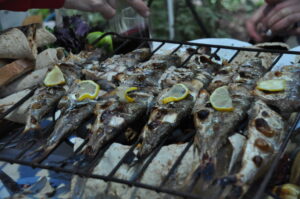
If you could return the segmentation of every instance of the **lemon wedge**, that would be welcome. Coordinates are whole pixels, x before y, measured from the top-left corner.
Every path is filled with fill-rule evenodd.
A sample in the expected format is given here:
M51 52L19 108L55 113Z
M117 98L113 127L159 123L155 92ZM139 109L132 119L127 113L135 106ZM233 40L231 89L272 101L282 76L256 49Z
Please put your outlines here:
M78 90L76 92L76 99L79 101L81 101L85 99L94 99L98 96L100 88L100 86L98 84L91 80L83 80L78 83Z
M259 82L257 86L257 89L261 90L266 91L276 92L285 90L286 86L286 80L282 79L275 79L271 80L268 80Z
M174 84L171 89L161 97L162 100L160 101L164 104L166 104L172 102L180 101L184 99L188 96L189 92L189 89L183 84Z
M229 93L228 88L227 86L223 86L214 90L210 97L210 102L214 109L218 111L232 111L234 110L231 97Z
M49 72L48 72L44 80L44 82L45 86L49 86L49 87L63 84L65 83L65 79L63 74L59 67L57 65Z
M130 103L135 101L135 99L129 96L128 93L132 91L138 90L138 88L136 87L119 87L117 90L117 94L120 100L121 101L125 102L129 102Z

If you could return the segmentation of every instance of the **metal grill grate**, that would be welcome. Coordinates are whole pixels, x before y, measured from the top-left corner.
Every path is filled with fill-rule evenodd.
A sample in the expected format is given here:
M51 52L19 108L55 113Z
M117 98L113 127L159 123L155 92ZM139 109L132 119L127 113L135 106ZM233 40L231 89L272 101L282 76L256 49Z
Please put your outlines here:
M172 166L168 173L162 181L159 186L154 186L139 182L141 176L147 169L166 141L165 138L154 151L136 174L129 180L125 180L115 177L115 175L118 170L125 162L128 157L132 155L133 151L138 144L138 140L131 146L127 152L110 172L106 175L97 175L92 173L92 169L98 162L98 161L104 154L109 147L108 145L103 149L99 150L94 162L89 165L88 169L82 170L79 163L77 166L68 166L68 162L70 159L65 160L53 165L46 164L45 162L55 149L53 149L50 153L36 159L36 161L29 161L24 159L24 155L36 145L36 141L34 141L28 145L13 157L8 157L4 155L0 155L0 161L30 166L35 168L39 168L72 174L76 174L83 177L98 179L106 181L114 182L151 190L158 192L170 194L187 198L200 198L199 196L190 193L190 192L196 184L194 182L188 190L182 191L173 190L165 187L166 183L178 167L186 154L192 145L193 140L191 139ZM173 50L171 54L172 54L179 50L182 46L192 47L196 49L183 63L183 65L187 63L190 58L196 53L199 48L206 47L215 48L214 52L211 55L211 57L217 57L218 52L223 49L232 50L237 50L228 62L232 62L235 57L241 52L247 51L250 52L257 52L256 56L263 52L275 53L279 54L272 64L272 68L284 54L289 54L300 55L300 52L279 50L263 49L245 48L230 46L203 44L187 42L180 42L165 40L141 38L123 37L114 33L107 33L98 39L98 41L108 35L113 35L124 42L107 57L109 57L121 51L129 42L136 41L140 43L139 47L143 46L148 42L160 42L160 45L152 51L152 55L159 50L166 44L176 44L179 46ZM269 171L264 178L255 198L261 198L272 175L285 149L291 135L296 129L296 125L300 118L300 114L298 114L295 122L290 128L282 145ZM17 129L16 132L1 132L3 133L7 133L8 137L2 144L0 147L0 153L17 138L22 129ZM33 88L31 92L28 94L12 107L0 116L0 120L18 107L33 95L36 88ZM85 140L74 153L71 158L75 156L86 144L88 140ZM191 137L195 134L191 131L190 135Z

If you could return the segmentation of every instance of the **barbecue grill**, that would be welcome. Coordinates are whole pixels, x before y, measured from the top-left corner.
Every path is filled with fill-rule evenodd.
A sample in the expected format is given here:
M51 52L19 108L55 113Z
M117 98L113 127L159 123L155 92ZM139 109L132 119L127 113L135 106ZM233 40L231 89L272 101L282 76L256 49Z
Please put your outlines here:
M49 163L50 157L55 150L54 148L51 153L39 158L34 162L26 159L25 155L33 149L38 147L36 141L34 141L20 150L10 146L13 143L19 138L23 128L22 126L8 123L6 123L6 128L2 131L1 136L2 138L0 148L0 161L2 161L14 164L26 165L34 168L38 168L76 175L83 177L103 180L107 182L113 182L150 190L162 193L164 193L185 198L198 199L202 197L194 194L190 192L197 183L193 183L187 190L182 190L180 191L165 187L165 184L181 163L184 157L192 145L194 132L191 132L188 136L188 143L170 169L160 185L156 186L140 182L140 177L147 169L167 140L167 138L165 138L146 160L143 165L134 177L129 180L120 179L114 176L118 170L126 161L140 141L138 140L133 144L115 167L111 171L105 175L92 174L92 170L99 161L109 147L109 145L99 150L94 161L88 165L88 169L82 170L80 167L80 160L75 164L72 165L68 164L71 158L82 149L87 142L87 139L78 147L70 157L61 161L54 163ZM125 51L128 44L134 42L139 44L137 48L147 45L150 42L155 42L159 44L157 47L152 50L152 55L161 49L164 45L169 44L178 45L171 53L171 55L183 47L196 49L184 62L184 66L192 56L202 47L206 47L214 49L210 56L215 59L219 59L218 53L221 50L234 50L235 52L233 56L227 60L230 63L240 52L254 52L258 57L260 53L273 53L277 55L277 58L273 61L271 70L283 55L300 55L300 52L292 51L255 48L245 48L230 46L203 44L188 42L181 42L166 40L143 38L127 37L121 36L115 33L106 33L99 38L95 43L104 38L105 36L110 35L122 42L107 58L113 55ZM284 152L291 135L297 130L297 125L300 118L300 114L298 114L294 122L289 128L283 143L280 148L280 152L276 156L270 168L264 177L255 195L256 199L261 198L265 191L270 179ZM10 113L27 100L34 94L35 88L31 88L33 89L23 98L4 113L0 115L0 121L2 120ZM4 151L14 151L14 156L8 156Z

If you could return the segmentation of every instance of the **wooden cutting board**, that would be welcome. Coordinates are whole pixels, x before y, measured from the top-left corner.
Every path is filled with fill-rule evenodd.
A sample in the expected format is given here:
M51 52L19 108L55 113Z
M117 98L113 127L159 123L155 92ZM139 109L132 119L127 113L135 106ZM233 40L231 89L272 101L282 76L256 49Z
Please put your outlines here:
M33 62L28 60L21 59L15 61L0 68L0 87L1 87L7 84L24 74L34 69L34 67L35 67Z

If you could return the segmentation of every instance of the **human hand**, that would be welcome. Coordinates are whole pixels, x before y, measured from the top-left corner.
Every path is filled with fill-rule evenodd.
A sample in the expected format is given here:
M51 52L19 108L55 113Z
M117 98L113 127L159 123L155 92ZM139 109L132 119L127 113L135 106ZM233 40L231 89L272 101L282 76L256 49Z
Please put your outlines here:
M262 21L262 23L265 27L269 29L275 34L280 34L282 33L286 35L288 34L291 35L300 35L300 28L294 28L292 27L296 24L294 23L300 22L300 0L285 0L287 1L282 1L274 6L267 14Z
M263 5L253 14L251 18L246 21L246 28L248 32L249 36L257 42L261 42L264 39L262 34L260 33L262 32L261 29L265 28L260 26L262 26L262 22L263 18L268 6L267 5Z
M115 14L116 4L115 0L65 0L64 6L65 8L83 10L81 11L100 12L103 16L104 18L108 19L112 18ZM146 5L142 0L126 0L128 4L132 7L141 15L145 17L149 16L149 9Z

